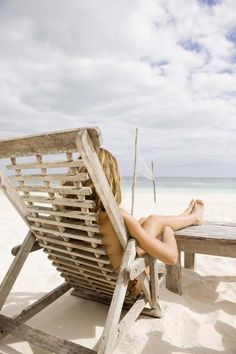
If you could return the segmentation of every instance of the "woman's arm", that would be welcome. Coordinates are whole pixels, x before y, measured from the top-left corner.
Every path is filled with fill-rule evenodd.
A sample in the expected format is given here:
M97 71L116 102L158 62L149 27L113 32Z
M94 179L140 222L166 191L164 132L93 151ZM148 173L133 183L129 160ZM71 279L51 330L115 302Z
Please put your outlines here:
M167 226L163 228L163 233L162 237L163 241L161 241L150 236L134 217L127 212L121 208L121 212L128 230L131 236L137 240L138 244L145 252L149 254L153 257L159 259L165 263L171 265L176 264L178 256L178 251L176 242L173 231L170 227Z

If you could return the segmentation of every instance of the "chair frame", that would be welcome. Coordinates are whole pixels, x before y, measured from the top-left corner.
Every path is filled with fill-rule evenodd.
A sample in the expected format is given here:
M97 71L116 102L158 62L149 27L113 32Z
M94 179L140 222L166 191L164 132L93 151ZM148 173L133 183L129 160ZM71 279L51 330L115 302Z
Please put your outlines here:
M138 317L141 313L154 317L161 318L161 311L158 299L159 295L159 283L158 273L165 273L164 268L158 268L156 260L147 255L143 257L136 258L136 240L128 236L124 223L113 195L97 156L95 148L99 146L100 136L99 128L84 128L71 131L72 140L80 154L92 181L109 217L124 250L124 255L106 321L97 352L99 354L110 354L119 343L130 326ZM27 341L32 344L58 354L67 353L79 353L84 354L96 352L75 343L49 334L29 326L24 323L71 289L71 285L65 282L23 310L20 314L10 318L0 313L0 340L10 334ZM16 190L6 175L0 172L0 184L3 191L14 207L29 227L29 230L22 244L11 250L15 257L0 286L0 310L1 310L29 254L41 248L27 220L27 212ZM121 321L120 318L129 281L136 278L140 280L144 294L143 298L136 300ZM50 153L54 148L53 138L56 134L51 133L40 136L40 147L46 140L50 146ZM89 299L105 303L105 299L92 295L84 294L83 291L74 290L72 294ZM11 146L6 139L2 153L0 141L0 157L7 157L12 156ZM20 145L19 149L27 149L27 144L34 136L24 139L24 147ZM150 265L150 279L146 274L145 269ZM65 141L63 132L57 132ZM144 308L148 302L151 309ZM28 155L36 153L29 150ZM36 146L37 152L41 148Z

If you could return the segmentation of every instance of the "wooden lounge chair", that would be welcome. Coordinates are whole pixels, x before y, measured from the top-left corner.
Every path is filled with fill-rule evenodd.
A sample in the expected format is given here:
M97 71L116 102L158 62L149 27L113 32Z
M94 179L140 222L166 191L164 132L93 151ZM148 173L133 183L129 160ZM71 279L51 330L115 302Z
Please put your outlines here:
M14 247L12 251L15 257L0 287L0 309L2 308L23 265L29 253L42 248L48 258L65 279L64 283L25 309L18 315L12 318L0 314L0 340L9 333L32 344L56 353L96 353L94 351L67 340L58 338L24 324L28 320L73 287L73 294L91 300L102 302L110 305L103 333L99 344L98 353L111 353L131 324L142 313L159 318L161 314L158 298L158 273L164 270L159 269L155 260L148 256L136 258L136 241L128 236L120 213L95 151L101 144L101 136L98 128L84 128L0 141L0 158L10 158L11 163L7 166L7 170L11 172L11 176L1 173L0 182L2 189L28 226L29 230L22 245ZM91 198L91 188L85 186L85 182L89 177L92 181L109 217L124 250L124 255L120 271L118 275L114 272L102 243L96 213L92 212L94 202ZM139 278L142 284L144 296L136 300L128 296L127 288L129 280ZM120 319L122 308L130 309L121 321ZM150 277L146 276L145 269L150 264ZM81 166L85 166L87 172L81 174Z

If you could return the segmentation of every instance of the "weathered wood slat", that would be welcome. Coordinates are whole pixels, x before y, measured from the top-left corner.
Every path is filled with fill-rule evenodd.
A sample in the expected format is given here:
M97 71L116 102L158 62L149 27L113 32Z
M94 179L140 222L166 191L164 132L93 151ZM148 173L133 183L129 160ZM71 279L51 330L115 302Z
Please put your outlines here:
M30 207L26 207L27 211L37 213L49 215L58 216L69 218L79 219L84 220L88 220L97 221L97 214L91 212L87 214L84 214L78 210L69 210L63 209L63 211L55 211L52 209L47 207L39 206L28 206Z
M149 255L145 255L145 256L137 258L131 263L126 267L125 271L130 279L133 280L139 276L149 265L150 267L151 262L153 262L153 257L152 259Z
M61 226L67 228L85 231L90 231L95 233L99 233L100 231L99 227L96 225L89 226L73 221L67 222L61 221L57 221L44 217L37 217L27 216L27 219L30 221L38 222L47 225L52 225Z
M185 252L184 259L184 267L190 269L194 269L195 259L195 254L193 253Z
M92 288L94 287L100 291L105 290L113 295L114 291L115 285L111 283L100 282L95 279L87 279L79 275L77 276L72 275L64 273L61 273L61 276L66 279L67 282L74 285L73 286L74 288L78 287L79 289L82 285L85 288L87 292L93 293L93 289Z
M236 227L236 223L231 222L219 221L213 221L205 220L204 225L216 225L227 226L227 227L229 226Z
M150 287L152 303L152 309L156 309L159 313L161 312L159 302L158 304L159 292L159 287L158 268L157 261L158 260L154 259L150 266Z
M216 224L202 224L204 225L197 226L193 226L177 231L175 231L175 236L177 240L188 239L205 239L203 240L209 239L209 241L212 239L218 239L219 242L223 242L227 240L231 241L232 240L236 240L236 227L232 226L228 226Z
M22 245L13 261L0 286L0 309L2 308L5 302L5 301L9 294L17 278L19 273L23 266L25 261L33 246L35 242L35 236L31 233L33 232L29 231Z
M105 287L105 285L109 288L110 288L114 289L115 285L115 283L111 281L110 282L105 280L106 279L97 279L96 277L92 277L86 276L86 277L79 273L77 274L71 273L67 271L64 271L59 269L60 273L61 271L61 276L65 278L66 280L71 279L75 281L77 280L81 280L86 281L86 279L88 283L91 282L91 284L96 284L101 285L102 283Z
M182 294L182 283L181 264L181 253L179 249L179 256L176 265L166 265L167 270L166 281L166 287L167 289L176 293L180 295Z
M10 170L14 170L33 169L41 169L46 168L44 169L53 168L66 168L77 167L81 167L83 166L83 162L80 158L79 160L67 161L62 161L46 162L40 163L32 162L19 164L19 163L14 164L5 166Z
M69 238L86 242L91 244L91 239L90 237L86 235L86 232L80 231L80 232L72 230L63 232L57 231L56 230L44 227L39 227L32 225L31 224L31 229L35 231L42 232L49 235L54 235L60 237ZM95 235L93 239L93 243L102 245L102 241L100 236L99 235ZM34 234L38 235L37 233Z
M61 262L63 260L69 264L73 264L73 262L76 262L83 265L94 268L95 269L102 269L103 271L112 273L114 271L112 266L108 265L100 264L100 267L97 262L97 260L95 264L95 262L87 260L87 261L78 257L74 260L70 257L68 256L67 258L65 254L61 254L57 252L52 251L48 257L51 261L57 261Z
M9 333L10 334L30 343L36 346L58 354L63 354L67 353L74 354L95 354L96 352L90 349L84 347L72 342L46 333L40 330L32 328L24 324L19 321L12 319L2 315L0 315L0 329Z
M81 290L82 289L77 288L71 292L71 295L75 296L89 300L101 303L106 305L110 305L110 299L106 298L102 297L104 296L99 296L99 294L90 294ZM144 308L141 314L147 316L156 318L156 311L148 308ZM123 309L125 309L129 310L133 304L133 301L131 301L127 298L126 297L125 302L123 305ZM158 316L158 318L160 317L162 316Z
M148 278L146 273L145 272L141 273L138 277L138 279L141 283L144 294L146 297L151 307L152 305L151 295L150 288L150 282Z
M23 156L40 155L57 153L72 152L77 151L76 138L79 132L83 130L87 131L95 147L101 147L102 140L99 128L90 128L83 128L71 130L54 132L17 138L6 139L0 141L0 158Z
M0 172L0 185L3 192L15 209L20 215L26 224L29 226L29 224L25 217L28 213L28 212L22 201L20 197L16 191L9 178L1 171Z
M73 181L84 181L88 180L89 177L87 173L77 173L76 175L58 174L54 174L40 175L41 174L18 175L14 176L16 175L9 176L10 179L14 181L34 181L32 180L39 181L58 181L62 182Z
M77 286L80 290L81 288L83 291L91 293L91 289L93 294L96 293L100 295L101 295L105 296L111 300L114 290L115 289L110 289L102 287L98 287L98 285L92 285L85 282L83 285L81 281L80 280L79 284L70 280L70 284L74 287L76 288Z
M111 298L106 297L102 295L93 293L89 293L88 291L84 291L83 289L78 286L78 288L74 287L77 288L71 292L71 295L86 299L92 301L98 302L106 305L110 305L111 301Z
M54 197L50 198L51 197L37 196L32 196L28 197L22 197L22 199L26 201L26 202L46 204L58 205L75 207L82 208L80 207L87 208L93 208L95 204L92 200L86 200L82 202L78 202L76 199L70 198L58 198Z
M36 236L38 240L40 240L45 241L50 243L50 245L60 245L66 247L70 247L74 249L82 250L88 252L94 253L102 255L106 255L106 252L104 247L99 246L95 248L89 247L85 245L81 244L81 242L77 241L72 242L74 241L67 242L54 237L45 236L38 234ZM48 244L47 244L43 247L48 247Z
M116 330L118 325L124 300L128 285L128 278L123 270L134 260L136 253L136 243L134 239L129 239L123 258L120 271L112 300L107 317L98 351L98 354L108 354L112 353L116 340L118 334Z
M101 276L105 278L110 279L116 280L117 279L117 275L115 273L111 273L107 274L102 273L101 268L100 267L100 271L97 271L92 268L88 267L84 267L80 265L78 266L77 266L74 264L69 264L65 262L57 261L59 260L54 260L52 264L56 267L66 270L68 270L76 273L80 272L85 274L86 276L87 272L89 274Z
M191 240L177 240L178 245L181 250L185 252L194 253L207 254L226 257L231 257L235 258L236 256L236 239L234 240L222 240L218 243L217 240L210 239L212 240L201 240L193 239Z
M21 243L20 245L18 245L12 248L11 250L11 254L14 256L16 256L22 245ZM39 245L36 239L35 242L33 246L30 251L30 253L42 249Z
M104 276L104 278L100 276L96 276L89 273L79 273L70 269L68 269L65 267L57 267L57 270L65 275L70 276L75 278L89 279L87 280L94 281L104 283L115 286L116 282L112 280L107 280Z
M145 306L147 302L147 300L145 299L141 299L137 300L128 312L123 318L120 322L117 328L117 331L118 333L116 342L115 347L119 344L127 333L130 327L133 323L138 317L141 313Z
M110 299L110 302L114 291L114 288L110 287L107 287L105 283L100 284L96 283L96 285L93 281L93 283L86 281L77 279L76 281L71 278L67 280L73 288L74 289L81 290L89 294L96 294L103 295Z
M19 320L17 321L25 322L27 321L55 301L64 294L71 288L71 285L64 283L51 291L35 302L24 309L20 314L13 317L14 320ZM9 334L5 332L1 333L0 334L0 340L1 340L6 336Z
M15 316L14 319L25 322L26 321L27 321L39 312L44 309L59 298L60 297L66 293L71 287L68 283L64 283L62 284L51 291L35 302L23 310L20 314Z
M55 187L35 186L37 185L31 186L27 186L23 185L25 186L20 186L16 187L17 192L18 191L27 192L33 192L52 193L57 193L67 195L91 195L92 192L90 187L83 187L79 188L64 186L66 187Z
M58 271L66 275L76 278L78 274L81 275L82 278L86 280L95 280L100 282L101 280L101 283L108 283L110 286L111 284L115 285L116 278L108 279L100 273L99 275L95 274L91 272L84 272L86 271L80 272L79 272L78 268L76 271L72 269L65 266L59 265L55 267Z
M80 251L79 252L75 249L72 250L74 251L69 251L60 245L52 245L48 244L46 245L42 243L44 242L39 242L39 245L43 248L44 248L47 253L49 253L48 250L52 250L69 255L76 257L82 258L93 261L98 263L105 264L110 264L110 261L107 256L102 256L98 258L94 256L94 257L89 253L88 252Z

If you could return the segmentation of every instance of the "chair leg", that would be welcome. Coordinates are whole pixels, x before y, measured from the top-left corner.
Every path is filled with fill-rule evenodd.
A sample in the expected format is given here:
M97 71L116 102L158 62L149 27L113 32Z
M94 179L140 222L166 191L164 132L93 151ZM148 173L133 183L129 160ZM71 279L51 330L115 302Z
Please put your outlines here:
M150 268L150 282L151 294L152 304L151 309L155 311L152 311L155 313L156 311L156 316L159 317L161 317L161 310L158 299L159 299L159 285L158 268L156 259L151 263Z
M122 264L120 272L118 277L117 282L112 300L109 310L103 333L101 339L98 351L98 354L109 354L113 352L113 351L118 333L117 329L122 309L129 280L128 276L124 270L128 264L134 260L136 253L136 241L133 239L129 239L126 250L124 255Z
M14 259L3 280L0 286L0 310L1 310L19 274L24 264L26 259L32 248L35 242L35 236L31 233L33 232L29 231L17 254Z

